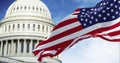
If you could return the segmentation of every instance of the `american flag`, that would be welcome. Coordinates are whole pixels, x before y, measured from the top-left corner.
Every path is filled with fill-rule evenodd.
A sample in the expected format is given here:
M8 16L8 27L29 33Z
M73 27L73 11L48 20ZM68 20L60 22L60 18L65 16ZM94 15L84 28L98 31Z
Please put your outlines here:
M56 56L65 50L67 50L68 49L79 41L85 39L92 37L99 37L106 40L113 42L120 42L120 0L102 0L102 1L95 6L96 7L86 8L79 8L77 9L71 14L67 17L63 19L60 23L56 25L52 32L50 36L47 40L40 42L33 51L35 56L37 56L39 61L41 61L43 57L52 57Z

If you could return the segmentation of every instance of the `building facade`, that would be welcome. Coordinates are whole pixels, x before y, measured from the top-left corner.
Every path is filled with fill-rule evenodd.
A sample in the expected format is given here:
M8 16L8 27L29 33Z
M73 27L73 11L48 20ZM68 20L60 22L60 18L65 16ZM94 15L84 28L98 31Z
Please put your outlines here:
M42 40L44 40L53 28L54 26L54 22L52 20L51 15L48 8L47 7L42 1L38 0L17 0L13 2L8 9L5 16L0 22L0 56L11 57L28 57L33 56L32 51L36 45L37 44Z

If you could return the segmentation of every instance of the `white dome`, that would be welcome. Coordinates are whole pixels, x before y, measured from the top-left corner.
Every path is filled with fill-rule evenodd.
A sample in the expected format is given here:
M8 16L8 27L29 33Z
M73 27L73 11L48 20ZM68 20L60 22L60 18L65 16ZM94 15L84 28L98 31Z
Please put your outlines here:
M11 4L7 11L5 16L0 22L0 44L4 45L3 46L3 49L0 49L0 56L11 56L15 57L18 56L22 57L20 56L26 57L33 56L32 51L36 44L37 44L42 40L44 40L51 31L52 30L54 26L54 22L52 21L50 13L47 7L42 1L38 0L17 0ZM1 45L0 48L2 48Z
M26 15L31 15L40 16L44 17L51 18L51 17L50 13L48 9L44 3L38 0L18 0L14 2L9 8L7 12L5 17L15 16Z
M0 34L5 33L6 35L6 33L10 34L14 32L15 32L19 34L19 32L27 34L25 33L27 32L32 32L30 33L34 35L33 32L36 33L41 33L42 35L46 35L51 31L54 26L54 23L51 18L51 15L48 8L47 7L42 1L38 0L17 0L11 4L7 11L5 16L0 23L1 25L2 30Z

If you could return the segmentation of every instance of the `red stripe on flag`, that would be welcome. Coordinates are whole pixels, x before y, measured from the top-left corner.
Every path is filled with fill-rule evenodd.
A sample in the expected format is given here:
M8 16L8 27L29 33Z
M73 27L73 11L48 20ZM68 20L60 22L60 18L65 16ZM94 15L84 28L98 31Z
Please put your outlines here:
M71 34L81 30L83 29L82 26L77 26L77 27L67 30L61 33L49 38L46 42L42 42L38 44L42 44L40 45L45 44L58 39Z
M61 27L68 25L77 21L78 21L77 17L75 18L71 18L73 19L66 20L58 24L52 31L53 31Z
M99 33L101 33L105 31L111 30L119 26L120 26L120 22L117 23L111 26L107 27L100 28L92 31L86 34L84 35L86 35L90 34L94 36Z

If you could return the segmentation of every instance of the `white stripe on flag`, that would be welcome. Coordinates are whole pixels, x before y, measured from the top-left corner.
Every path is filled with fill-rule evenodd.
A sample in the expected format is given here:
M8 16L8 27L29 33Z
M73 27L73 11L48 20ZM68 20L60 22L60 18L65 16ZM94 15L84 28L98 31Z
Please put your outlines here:
M77 21L73 23L65 26L57 29L52 32L51 37L61 33L68 30L76 27L81 25L79 21Z

